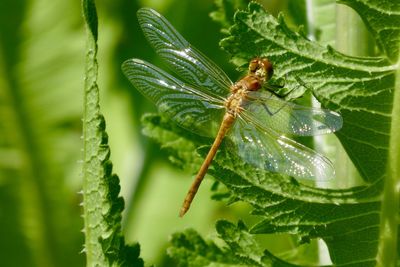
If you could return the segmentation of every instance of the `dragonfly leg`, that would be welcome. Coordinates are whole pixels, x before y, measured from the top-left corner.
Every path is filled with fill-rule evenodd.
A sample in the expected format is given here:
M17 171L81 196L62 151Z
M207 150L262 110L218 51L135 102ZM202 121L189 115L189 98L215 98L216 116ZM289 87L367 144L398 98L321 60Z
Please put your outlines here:
M262 105L266 111L270 116L274 116L276 114L281 110L288 104L286 103L283 105L277 110L273 112L271 111L270 110L266 104L264 102Z

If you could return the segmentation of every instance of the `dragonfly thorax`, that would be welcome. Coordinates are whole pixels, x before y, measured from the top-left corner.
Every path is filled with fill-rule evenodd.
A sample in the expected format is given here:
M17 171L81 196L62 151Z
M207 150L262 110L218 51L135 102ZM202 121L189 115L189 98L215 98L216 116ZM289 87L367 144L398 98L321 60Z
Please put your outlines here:
M227 75L214 63L191 46L173 27L165 18L152 9L143 8L138 11L139 21L146 37L167 65L184 80L172 76L154 65L139 59L129 59L122 64L123 72L135 87L158 106L161 113L182 127L193 132L208 136L212 132L215 118L222 114L221 105L221 98L226 96L226 90L230 88L230 93L224 101L225 113L214 141L186 196L180 212L180 217L186 213L203 179L225 136L229 134L232 142L236 147L239 156L247 163L258 169L279 173L301 179L328 178L333 177L334 169L329 160L310 149L286 137L285 134L307 136L330 133L341 128L343 121L339 114L328 110L299 106L293 103L289 103L265 90L260 90L273 74L272 64L267 58L257 57L250 61L247 75L233 84Z
M234 93L239 90L248 91L256 91L260 89L263 85L265 81L262 79L257 75L252 74L248 74L236 83L231 89L232 93Z
M229 113L235 117L243 110L245 102L246 102L247 96L250 91L256 91L260 89L263 85L263 81L259 77L255 75L249 74L231 86L230 91L231 89L231 95L226 99L225 104L228 113Z

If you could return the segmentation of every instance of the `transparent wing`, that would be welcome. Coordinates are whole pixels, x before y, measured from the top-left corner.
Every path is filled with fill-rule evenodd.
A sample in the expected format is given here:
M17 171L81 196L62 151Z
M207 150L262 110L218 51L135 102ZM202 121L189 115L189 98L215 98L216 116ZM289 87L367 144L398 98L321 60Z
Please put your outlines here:
M122 65L122 70L131 83L145 96L155 103L161 113L166 115L179 125L184 128L197 134L205 136L215 136L225 111L223 100L214 98L195 88L189 86L155 66L139 59L132 59L125 61Z
M230 137L237 146L239 156L244 160L257 168L288 175L300 179L309 179L322 181L330 179L334 177L335 173L334 169L331 163L328 159L312 150L284 136L280 136L276 132L261 125L254 121L247 121L242 116L238 118L230 133Z
M302 106L282 100L270 92L266 91L260 91L256 92L250 92L245 105L245 109L242 114L246 117L253 121L257 121L261 125L266 125L279 133L293 134L303 136L310 136L331 133L340 129L343 123L342 118L338 113L329 110Z
M152 9L146 8L141 8L137 13L139 23L149 43L153 46L155 50L165 61L167 65L183 79L190 84L207 92L212 95L225 98L229 92L229 88L232 83L226 74L214 63L200 52L190 45L174 28L164 17Z

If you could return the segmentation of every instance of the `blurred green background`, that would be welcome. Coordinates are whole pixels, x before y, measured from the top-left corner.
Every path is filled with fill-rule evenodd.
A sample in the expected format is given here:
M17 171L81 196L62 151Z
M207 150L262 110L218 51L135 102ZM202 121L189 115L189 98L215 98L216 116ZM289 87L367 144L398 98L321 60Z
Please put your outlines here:
M79 192L81 187L80 164L82 144L81 127L85 49L85 32L79 1L43 0L1 0L0 5L0 230L0 266L84 266L82 223ZM144 113L155 111L155 107L135 90L124 77L120 69L121 63L128 58L137 57L162 67L162 63L145 40L137 24L136 11L143 6L152 7L165 16L187 40L222 67L234 81L239 75L229 63L229 56L219 48L218 43L223 36L220 32L220 25L212 21L208 14L216 9L212 0L181 1L173 0L151 0L146 1L116 0L98 2L99 28L99 85L101 92L101 109L106 119L114 169L121 181L121 193L125 200L125 207L123 226L128 242L138 241L142 247L141 255L147 264L156 264L160 266L172 266L165 252L169 234L192 226L205 236L214 237L214 224L216 219L225 218L234 220L248 216L249 207L237 203L228 210L224 205L210 199L211 178L202 185L189 213L182 220L177 216L184 196L191 182L192 175L179 170L169 163L167 154L156 144L141 134L140 118ZM286 1L265 1L266 6L274 14L287 5ZM292 241L284 236L282 246L275 241L270 247L275 253Z

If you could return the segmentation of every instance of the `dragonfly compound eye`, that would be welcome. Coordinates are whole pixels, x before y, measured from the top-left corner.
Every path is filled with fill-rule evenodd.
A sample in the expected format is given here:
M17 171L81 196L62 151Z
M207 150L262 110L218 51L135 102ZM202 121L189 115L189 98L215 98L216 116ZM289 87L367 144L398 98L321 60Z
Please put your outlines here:
M255 58L250 61L249 66L249 74L253 74L265 81L269 80L273 74L273 67L271 62L266 58Z
M261 68L264 73L265 80L269 80L272 77L273 73L273 66L271 62L266 58L261 58L260 61Z
M148 41L169 67L185 81L172 76L158 67L139 59L129 59L122 64L123 72L132 84L145 96L155 103L161 113L188 131L209 137L216 123L215 118L222 118L215 139L188 192L182 205L180 217L187 212L210 165L225 137L230 130L239 156L246 162L258 169L280 173L300 179L333 178L334 168L328 159L284 136L283 134L309 136L330 133L339 130L344 122L339 114L328 110L299 106L293 103L290 104L266 90L260 90L257 95L250 92L258 91L273 74L273 64L265 57L255 57L249 63L247 75L234 84L219 67L192 47L173 27L162 15L149 8L143 8L138 11L139 22ZM234 124L237 117L240 123ZM228 89L232 92L227 95Z
M254 74L257 70L259 67L259 58L255 58L251 60L249 64L249 73L250 73Z

